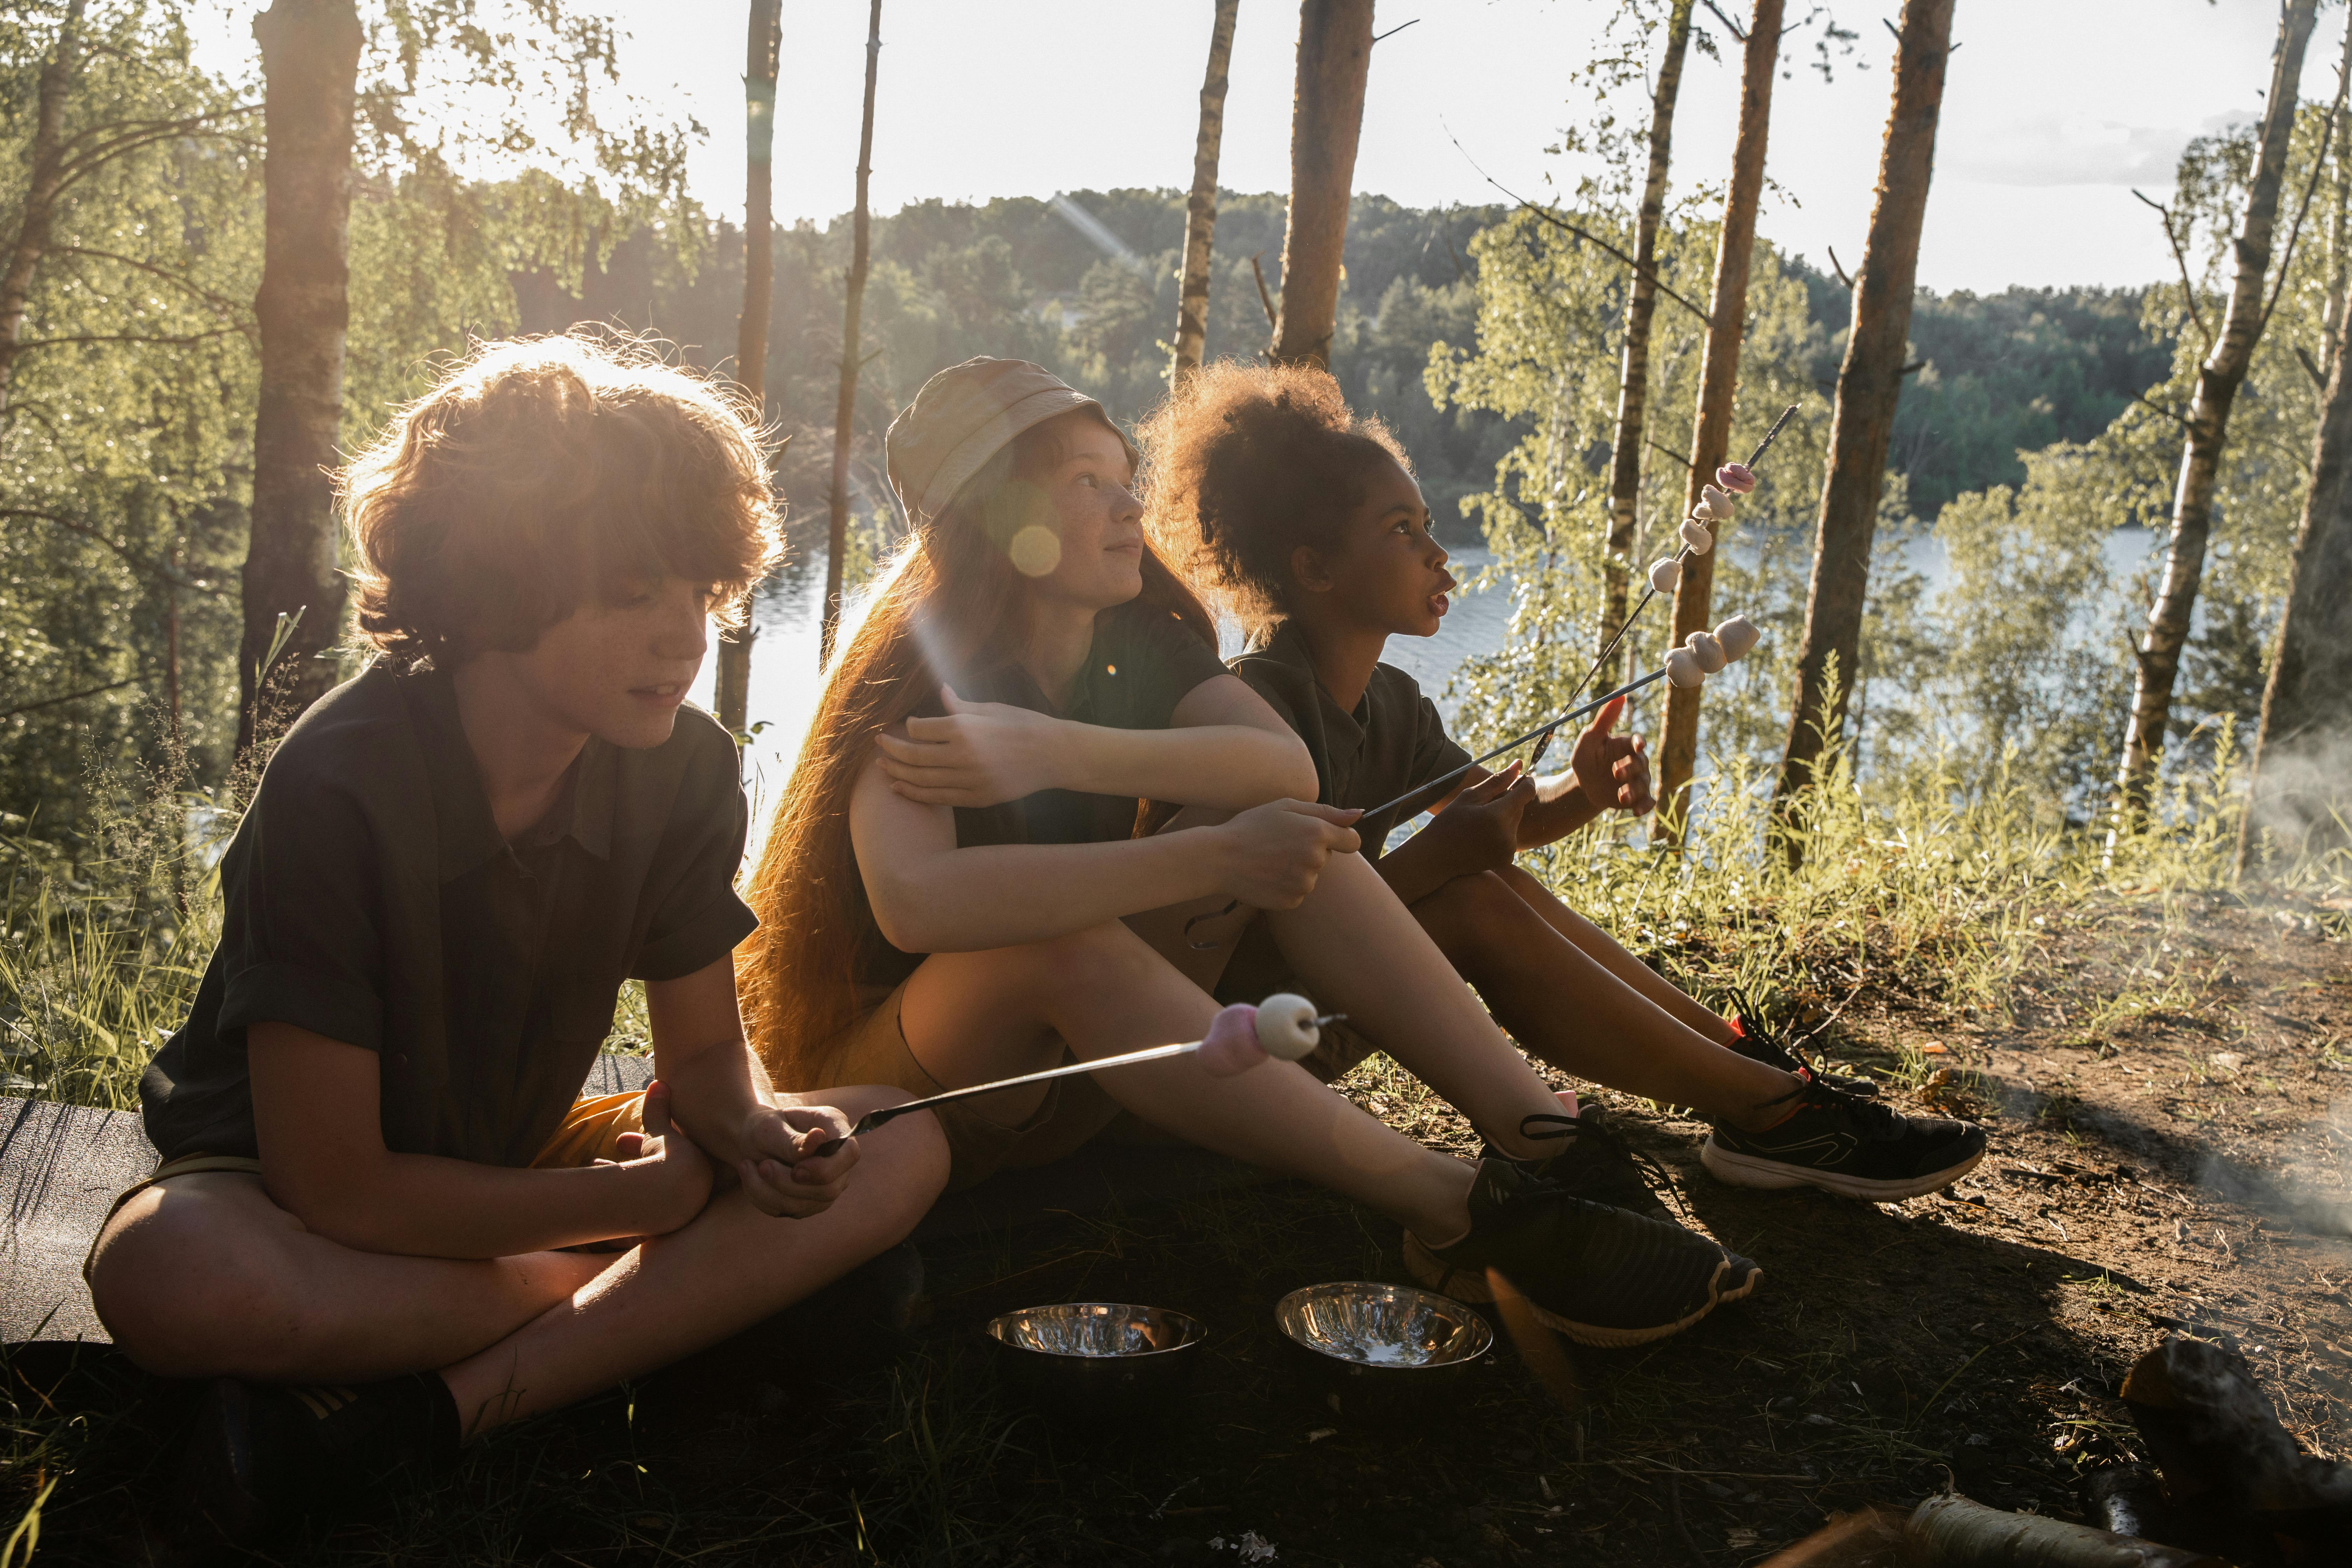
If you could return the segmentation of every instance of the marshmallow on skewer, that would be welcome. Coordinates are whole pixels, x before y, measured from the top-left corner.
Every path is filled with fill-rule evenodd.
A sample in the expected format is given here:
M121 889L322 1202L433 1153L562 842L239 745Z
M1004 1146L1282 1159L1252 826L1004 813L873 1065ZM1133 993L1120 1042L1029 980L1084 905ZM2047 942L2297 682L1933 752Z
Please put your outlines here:
M1760 630L1744 615L1736 615L1716 626L1713 636L1720 644L1728 661L1737 661L1752 650L1760 639Z
M1647 574L1648 581L1654 591L1662 594L1674 592L1679 581L1681 567L1680 561L1674 557L1663 557L1652 563Z
M1746 465L1738 463L1726 463L1717 469L1716 479L1727 489L1735 494L1748 494L1756 488L1757 480L1753 473Z
M1268 1054L1257 1036L1257 1009L1244 1003L1220 1009L1196 1052L1201 1066L1211 1074L1221 1077L1236 1075L1266 1060Z
M1694 631L1686 639L1685 646L1694 654L1703 672L1709 675L1719 672L1730 661L1719 640L1713 634L1704 631Z
M1695 516L1703 521L1720 522L1728 521L1732 514L1732 498L1724 489L1713 485L1705 485L1703 489L1701 500L1694 510Z
M1291 994L1276 994L1265 998L1255 1010L1254 1028L1256 1039L1265 1055L1283 1060L1297 1061L1312 1052L1319 1042L1320 1026L1316 1006L1305 997Z
M1668 679L1676 687L1696 688L1703 683L1706 673L1695 654L1687 647L1678 647L1669 650L1665 658L1664 666Z
M1710 551L1714 542L1713 536L1702 522L1695 519L1686 519L1680 526L1679 534L1684 543L1695 554L1705 554Z

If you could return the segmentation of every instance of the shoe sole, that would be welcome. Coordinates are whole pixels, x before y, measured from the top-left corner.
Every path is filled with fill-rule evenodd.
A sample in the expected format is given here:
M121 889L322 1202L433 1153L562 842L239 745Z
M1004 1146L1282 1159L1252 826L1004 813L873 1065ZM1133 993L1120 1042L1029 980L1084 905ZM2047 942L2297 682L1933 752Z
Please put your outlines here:
M1619 1328L1581 1322L1553 1312L1528 1297L1524 1299L1537 1319L1576 1342L1597 1348L1622 1348L1653 1342L1687 1330L1724 1302L1746 1299L1762 1280L1763 1271L1756 1267L1735 1287L1727 1289L1723 1284L1733 1265L1726 1255L1710 1279L1706 1301L1681 1319L1665 1324L1639 1328ZM1492 1304L1496 1299L1482 1272L1452 1268L1437 1258L1410 1232L1404 1237L1403 1254L1408 1269L1427 1288L1458 1300L1476 1304Z
M1710 1173L1727 1184L1762 1189L1787 1189L1808 1185L1842 1196L1874 1202L1897 1201L1937 1191L1972 1170L1986 1155L1984 1147L1950 1167L1920 1176L1891 1179L1867 1179L1792 1165L1741 1153L1722 1147L1711 1133L1700 1148L1701 1162Z

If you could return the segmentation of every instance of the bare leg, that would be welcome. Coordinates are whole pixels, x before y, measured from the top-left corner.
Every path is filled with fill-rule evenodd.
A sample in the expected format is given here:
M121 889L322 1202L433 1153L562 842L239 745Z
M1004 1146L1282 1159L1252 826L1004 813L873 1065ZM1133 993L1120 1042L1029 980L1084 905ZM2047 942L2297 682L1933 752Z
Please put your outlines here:
M484 1260L440 1259L362 1253L318 1237L268 1198L258 1176L215 1172L178 1177L138 1194L109 1222L97 1249L90 1284L97 1312L127 1354L148 1372L181 1378L230 1375L265 1382L366 1381L446 1364L513 1332L612 1264L610 1256L550 1252Z
M1531 1114L1559 1114L1559 1101L1464 985L1463 979L1371 866L1357 855L1329 859L1315 889L1297 908L1266 915L1276 942L1320 1005L1348 1013L1357 1027L1462 1111L1494 1143L1518 1157L1540 1157L1551 1150L1519 1135L1520 1120Z
M945 1142L929 1116L908 1116L862 1138L861 1165L845 1195L824 1215L797 1222L761 1215L738 1191L720 1196L687 1227L617 1256L550 1253L473 1262L361 1253L313 1235L268 1198L257 1177L215 1173L177 1178L134 1199L107 1229L93 1270L92 1291L102 1318L137 1363L173 1377L232 1375L257 1382L361 1382L441 1367L470 1430L560 1405L719 1340L804 1296L904 1237L946 1181ZM894 1090L864 1088L797 1098L836 1105L851 1116L906 1098Z
M1786 1113L1769 1103L1799 1089L1792 1076L1727 1049L1685 1026L1563 934L1497 873L1456 878L1415 904L1412 912L1514 1037L1545 1060L1566 1071L1660 1101L1691 1106L1748 1131L1769 1127Z
M1737 1037L1728 1021L1659 975L1599 927L1562 903L1534 876L1514 864L1495 873L1552 928L1622 981L1689 1028L1719 1045L1729 1046Z
M567 1405L622 1380L647 1373L741 1330L820 1288L903 1237L928 1210L947 1179L946 1142L929 1115L903 1116L860 1138L861 1160L844 1196L822 1215L797 1220L767 1216L737 1190L719 1197L689 1226L633 1249L512 1335L444 1370L468 1434ZM896 1090L864 1088L779 1098L791 1102L833 1104L851 1118L908 1098Z
M900 1013L911 1048L930 1074L945 1083L971 1083L1052 1065L1065 1046L1087 1058L1202 1036L1217 1010L1217 1004L1125 925L1113 923L1030 946L928 957L908 984ZM1267 1062L1234 1078L1213 1078L1189 1057L1104 1072L1096 1081L1126 1109L1189 1142L1324 1185L1398 1220L1426 1240L1442 1246L1467 1230L1472 1167L1394 1132L1291 1063ZM992 1113L1011 1122L1034 1110L1043 1096L1013 1092Z

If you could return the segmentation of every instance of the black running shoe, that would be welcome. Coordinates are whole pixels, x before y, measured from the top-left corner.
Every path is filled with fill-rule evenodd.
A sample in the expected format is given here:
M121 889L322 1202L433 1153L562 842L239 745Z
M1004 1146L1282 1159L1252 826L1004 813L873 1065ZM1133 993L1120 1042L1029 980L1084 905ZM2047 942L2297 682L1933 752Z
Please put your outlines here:
M1729 1048L1741 1055L1807 1080L1819 1079L1849 1094L1875 1098L1880 1087L1873 1079L1830 1073L1808 1062L1757 1016L1743 1006L1734 1021L1739 1037Z
M1469 1198L1471 1231L1452 1246L1432 1248L1408 1232L1403 1247L1407 1267L1427 1288L1468 1302L1490 1302L1496 1298L1486 1274L1493 1268L1527 1300L1538 1319L1579 1342L1601 1347L1629 1346L1663 1339L1693 1325L1720 1303L1750 1294L1762 1277L1757 1265L1685 1228L1570 1194L1556 1184L1532 1177L1516 1161L1482 1159Z
M1987 1150L1986 1133L1974 1124L1951 1120L1903 1116L1876 1100L1853 1094L1823 1079L1809 1078L1782 1100L1795 1100L1797 1108L1785 1121L1762 1132L1748 1133L1717 1121L1701 1150L1702 1162L1716 1177L1732 1184L1763 1189L1811 1185L1837 1194L1876 1202L1901 1200L1943 1188L1975 1166Z
M1521 1119L1520 1136L1537 1142L1567 1141L1561 1149L1540 1159L1516 1161L1525 1174L1559 1186L1572 1195L1619 1207L1668 1224L1675 1218L1645 1176L1643 1167L1660 1186L1671 1186L1655 1162L1633 1151L1609 1124L1601 1106L1587 1102L1575 1117L1538 1113ZM1482 1149L1482 1159L1510 1159L1490 1142Z
M299 1515L341 1511L402 1477L427 1480L455 1466L460 1443L458 1411L446 1385L436 1373L424 1373L365 1384L264 1385L220 1377L206 1388L182 1460L173 1508L183 1533L203 1537L205 1527L233 1547L258 1546Z

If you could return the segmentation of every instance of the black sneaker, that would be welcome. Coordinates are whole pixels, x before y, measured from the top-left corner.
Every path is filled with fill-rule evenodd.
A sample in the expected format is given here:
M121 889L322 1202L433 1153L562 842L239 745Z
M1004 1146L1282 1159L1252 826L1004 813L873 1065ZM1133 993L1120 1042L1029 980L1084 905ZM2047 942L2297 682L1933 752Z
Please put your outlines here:
M1837 1194L1876 1202L1904 1199L1940 1189L1977 1165L1987 1149L1986 1133L1974 1124L1951 1120L1905 1116L1874 1099L1855 1095L1822 1078L1807 1078L1782 1100L1795 1100L1797 1108L1785 1121L1762 1132L1748 1133L1717 1121L1701 1150L1702 1162L1713 1175L1731 1184L1765 1189L1811 1185Z
M446 1385L436 1373L425 1373L358 1384L268 1385L215 1378L205 1392L182 1461L173 1504L181 1533L204 1536L206 1527L231 1546L260 1545L298 1515L341 1511L404 1475L422 1481L454 1467L460 1444L458 1411Z
M1691 1326L1722 1302L1748 1296L1761 1279L1758 1266L1694 1232L1612 1205L1573 1195L1557 1184L1532 1177L1517 1161L1482 1159L1469 1198L1471 1230L1451 1247L1431 1247L1408 1232L1402 1247L1407 1267L1427 1288L1471 1303L1495 1300L1486 1270L1499 1272L1528 1302L1538 1319L1580 1343L1603 1347L1631 1346L1662 1339Z
M1806 1080L1821 1079L1846 1093L1869 1098L1880 1094L1877 1081L1861 1077L1829 1073L1807 1061L1756 1015L1743 1005L1734 1022L1739 1037L1729 1048L1739 1054Z
M1514 1161L1527 1175L1559 1186L1572 1195L1619 1207L1668 1224L1675 1218L1644 1175L1644 1167L1661 1186L1672 1187L1655 1162L1633 1151L1608 1123L1601 1106L1587 1102L1575 1117L1538 1113L1521 1119L1521 1137L1540 1142L1569 1140L1561 1150L1539 1159ZM1511 1159L1490 1142L1482 1149L1482 1159Z

